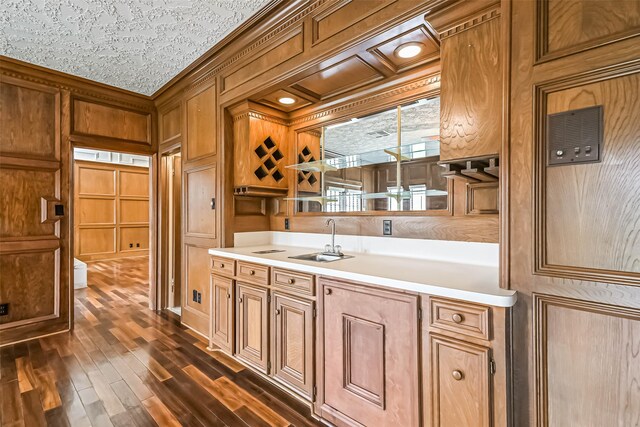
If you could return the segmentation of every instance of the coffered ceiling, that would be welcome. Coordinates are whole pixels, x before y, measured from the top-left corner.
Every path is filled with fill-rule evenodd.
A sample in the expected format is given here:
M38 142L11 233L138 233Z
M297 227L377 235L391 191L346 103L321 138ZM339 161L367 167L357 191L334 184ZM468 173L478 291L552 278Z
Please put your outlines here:
M3 0L0 3L0 54L10 57L147 95L152 94L266 4L268 0Z

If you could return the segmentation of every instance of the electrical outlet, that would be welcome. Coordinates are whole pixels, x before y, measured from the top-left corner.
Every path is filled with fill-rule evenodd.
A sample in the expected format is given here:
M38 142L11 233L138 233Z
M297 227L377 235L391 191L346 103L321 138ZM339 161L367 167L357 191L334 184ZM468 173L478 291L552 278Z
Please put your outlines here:
M197 290L193 290L192 293L192 298L193 302L197 302L197 297L198 293Z
M140 243L136 243L136 247L140 248L138 247L140 247Z
M201 304L202 302L202 296L200 292L198 292L197 295L197 303Z
M284 223L285 230L290 230L290 222L289 218L285 218Z
M383 235L392 235L392 221L390 220L383 220Z
M0 316L5 316L9 314L9 303L2 303L4 304L0 304Z
M133 248L133 243L129 243L129 248Z

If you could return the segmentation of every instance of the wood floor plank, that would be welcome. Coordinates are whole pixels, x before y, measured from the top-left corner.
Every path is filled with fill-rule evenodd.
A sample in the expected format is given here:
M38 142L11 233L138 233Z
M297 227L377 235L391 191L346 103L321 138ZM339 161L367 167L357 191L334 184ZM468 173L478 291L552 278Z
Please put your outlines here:
M7 425L16 425L23 421L22 408L22 404L20 391L18 381L14 380L15 381L5 382L0 384L0 394L1 398L0 425L4 426Z
M21 393L25 393L33 390L36 386L36 379L35 374L31 365L29 358L25 357L18 357L15 362L17 371L17 375L20 391Z
M143 401L142 403L151 417L154 419L159 426L175 427L179 427L181 425L175 417L163 403L155 396L153 396Z
M25 426L33 427L46 426L46 420L44 416L44 412L40 403L40 397L37 390L33 389L21 394L22 405L23 409L23 417Z
M44 368L40 368L35 371L38 383L38 389L40 396L42 408L45 412L61 406L62 402L56 386L52 372Z
M207 340L180 324L180 317L166 310L155 312L148 309L148 258L138 258L88 262L88 287L75 292L75 323L73 331L0 348L0 424L4 427L30 427L43 425L83 427L98 426L159 426L232 427L288 426L307 427L322 425L310 417L309 408L288 396L227 355L206 350Z

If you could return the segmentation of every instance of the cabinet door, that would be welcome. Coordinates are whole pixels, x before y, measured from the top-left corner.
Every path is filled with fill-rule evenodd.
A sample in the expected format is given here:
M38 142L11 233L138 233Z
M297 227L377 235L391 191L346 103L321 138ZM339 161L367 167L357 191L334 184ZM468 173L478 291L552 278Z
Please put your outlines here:
M489 357L489 349L484 347L452 339L431 335L431 390L433 426L452 427L456 426L483 427L490 425Z
M211 315L212 320L211 329L211 340L215 345L231 353L233 341L233 301L232 297L233 287L233 282L231 279L215 275L211 275L212 314Z
M311 398L312 390L313 340L313 302L303 300L287 296L277 292L273 294L272 326L272 342L274 346L274 359L273 376L306 396Z
M319 387L318 404L321 415L337 425L398 426L419 426L418 314L416 296L360 286L338 281L321 279L321 326L319 333L323 341L319 354Z
M264 373L268 373L268 289L245 284L239 282L236 287L237 305L236 309L237 317L237 331L236 356Z

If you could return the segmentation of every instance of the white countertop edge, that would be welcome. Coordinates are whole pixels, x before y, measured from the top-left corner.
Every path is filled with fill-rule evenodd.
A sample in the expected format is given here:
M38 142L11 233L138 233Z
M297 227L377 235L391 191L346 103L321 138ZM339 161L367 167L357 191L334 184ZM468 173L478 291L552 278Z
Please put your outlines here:
M288 262L229 252L223 249L209 249L209 254L249 262L315 274L373 284L392 288L445 297L499 307L511 307L516 303L517 297L515 292L511 295L501 296L446 287L386 278L358 273L347 272L319 266L310 265L294 262Z

